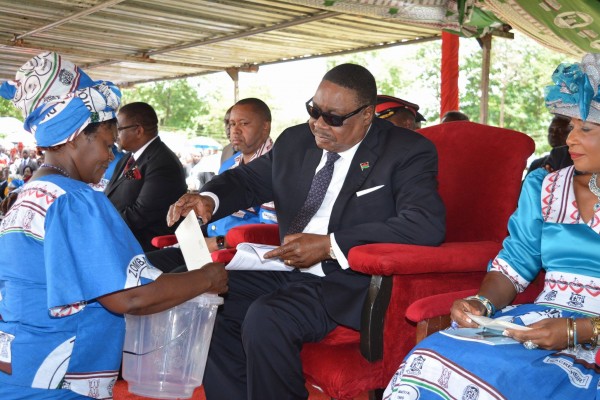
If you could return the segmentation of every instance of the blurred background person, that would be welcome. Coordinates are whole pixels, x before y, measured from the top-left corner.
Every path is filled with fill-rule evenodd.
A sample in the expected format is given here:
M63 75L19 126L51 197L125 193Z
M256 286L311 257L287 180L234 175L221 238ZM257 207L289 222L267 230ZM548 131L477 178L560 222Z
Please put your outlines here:
M420 123L426 119L418 112L419 106L415 104L396 97L385 95L377 95L377 102L375 112L375 116L379 118L385 119L397 126L413 130L420 128ZM417 122L419 123L417 128Z
M23 170L22 179L24 183L28 182L31 177L33 173L32 167L28 165L26 166L25 166Z
M456 121L470 121L469 117L465 114L459 111L453 110L454 111L449 111L444 114L441 119L441 123L444 123Z
M552 172L574 164L569 154L566 141L570 131L570 118L560 115L554 115L554 116L548 128L548 142L552 149L549 154L543 156L533 161L528 168L528 173L538 168L542 167L551 172Z
M221 166L227 160L231 159L234 154L238 152L238 150L234 148L233 144L231 143L230 136L229 119L233 106L231 106L226 112L223 120L226 136L229 142L223 149L221 155ZM227 165L224 169L228 169Z
M23 177L24 170L26 166L30 167L32 171L38 170L38 164L33 151L31 153L26 149L24 149L21 154L21 158L18 165L17 173Z

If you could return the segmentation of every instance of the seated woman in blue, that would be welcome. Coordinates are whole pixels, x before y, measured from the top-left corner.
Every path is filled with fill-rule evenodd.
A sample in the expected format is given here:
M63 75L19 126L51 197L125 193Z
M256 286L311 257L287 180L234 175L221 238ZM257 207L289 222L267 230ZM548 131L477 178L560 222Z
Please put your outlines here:
M505 329L503 335L517 339L515 344L493 346L479 342L458 340L438 332L423 340L405 359L385 391L384 399L561 399L599 399L600 368L594 364L600 332L600 191L597 177L600 172L600 54L587 54L580 63L559 65L552 77L555 85L547 87L546 104L551 113L570 117L570 132L567 142L574 165L551 173L541 168L530 173L525 180L517 209L509 221L509 237L504 241L502 250L491 263L477 295L455 301L451 309L453 325L472 328L478 327L467 313L487 316L527 326L529 330ZM516 294L523 291L541 271L545 271L545 286L533 304L509 306Z
M205 292L224 292L227 288L227 276L222 264L208 264L203 269L176 275L163 274L148 263L139 244L118 213L102 192L95 191L88 185L100 181L114 155L111 150L117 131L115 112L120 102L120 91L109 82L93 81L75 65L53 53L42 53L20 67L15 80L0 86L0 95L11 100L24 113L26 129L35 134L38 147L45 151L45 161L25 185L0 225L0 327L0 399L46 399L111 398L120 365L125 331L124 314L152 314L167 309Z

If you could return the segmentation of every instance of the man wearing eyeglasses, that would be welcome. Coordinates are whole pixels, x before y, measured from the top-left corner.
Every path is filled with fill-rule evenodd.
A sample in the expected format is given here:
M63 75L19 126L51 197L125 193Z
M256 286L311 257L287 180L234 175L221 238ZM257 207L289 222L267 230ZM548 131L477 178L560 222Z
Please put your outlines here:
M122 148L128 152L117 164L111 178L104 191L123 218L145 251L156 250L151 244L151 239L156 236L172 234L175 230L166 224L165 217L170 205L186 192L185 172L177 156L163 143L158 135L158 118L153 108L148 103L136 102L123 106L117 114L119 142Z
M325 74L313 97L305 104L310 118L307 123L289 128L282 133L269 153L247 165L225 172L204 186L201 195L185 195L169 209L170 225L192 209L205 220L216 219L256 202L275 201L283 246L267 253L267 257L278 257L297 269L293 272L249 271L230 271L228 293L222 310L218 313L203 382L208 399L297 399L308 398L299 357L303 343L319 341L338 325L359 329L361 312L371 277L353 271L347 260L349 249L358 245L383 242L438 245L445 237L444 208L437 191L437 155L434 145L421 135L374 117L377 90L374 78L368 70L355 64L342 64Z

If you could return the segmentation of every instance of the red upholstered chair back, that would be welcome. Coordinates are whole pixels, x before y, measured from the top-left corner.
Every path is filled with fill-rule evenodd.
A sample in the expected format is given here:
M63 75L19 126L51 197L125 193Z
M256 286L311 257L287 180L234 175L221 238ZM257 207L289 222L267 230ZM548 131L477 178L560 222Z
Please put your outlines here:
M437 146L439 158L439 191L447 209L446 232L446 242L458 242L487 240L502 241L507 233L505 222L515 209L515 203L506 199L516 199L521 186L514 184L521 180L526 166L523 154L531 154L534 149L534 143L532 139L516 131L465 121L458 121L431 126L418 131ZM472 195L475 189L478 199ZM470 190L462 190L468 185ZM516 168L514 160L518 160ZM512 165L508 169L504 165ZM504 160L499 165L498 160Z

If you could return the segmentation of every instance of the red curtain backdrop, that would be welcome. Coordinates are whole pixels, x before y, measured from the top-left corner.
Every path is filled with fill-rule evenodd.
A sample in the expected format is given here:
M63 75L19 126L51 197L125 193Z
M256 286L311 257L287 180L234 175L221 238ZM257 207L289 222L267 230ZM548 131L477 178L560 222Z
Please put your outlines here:
M441 100L440 119L446 111L459 110L459 93L458 86L459 66L458 62L459 52L459 36L446 32L442 32L441 85Z

